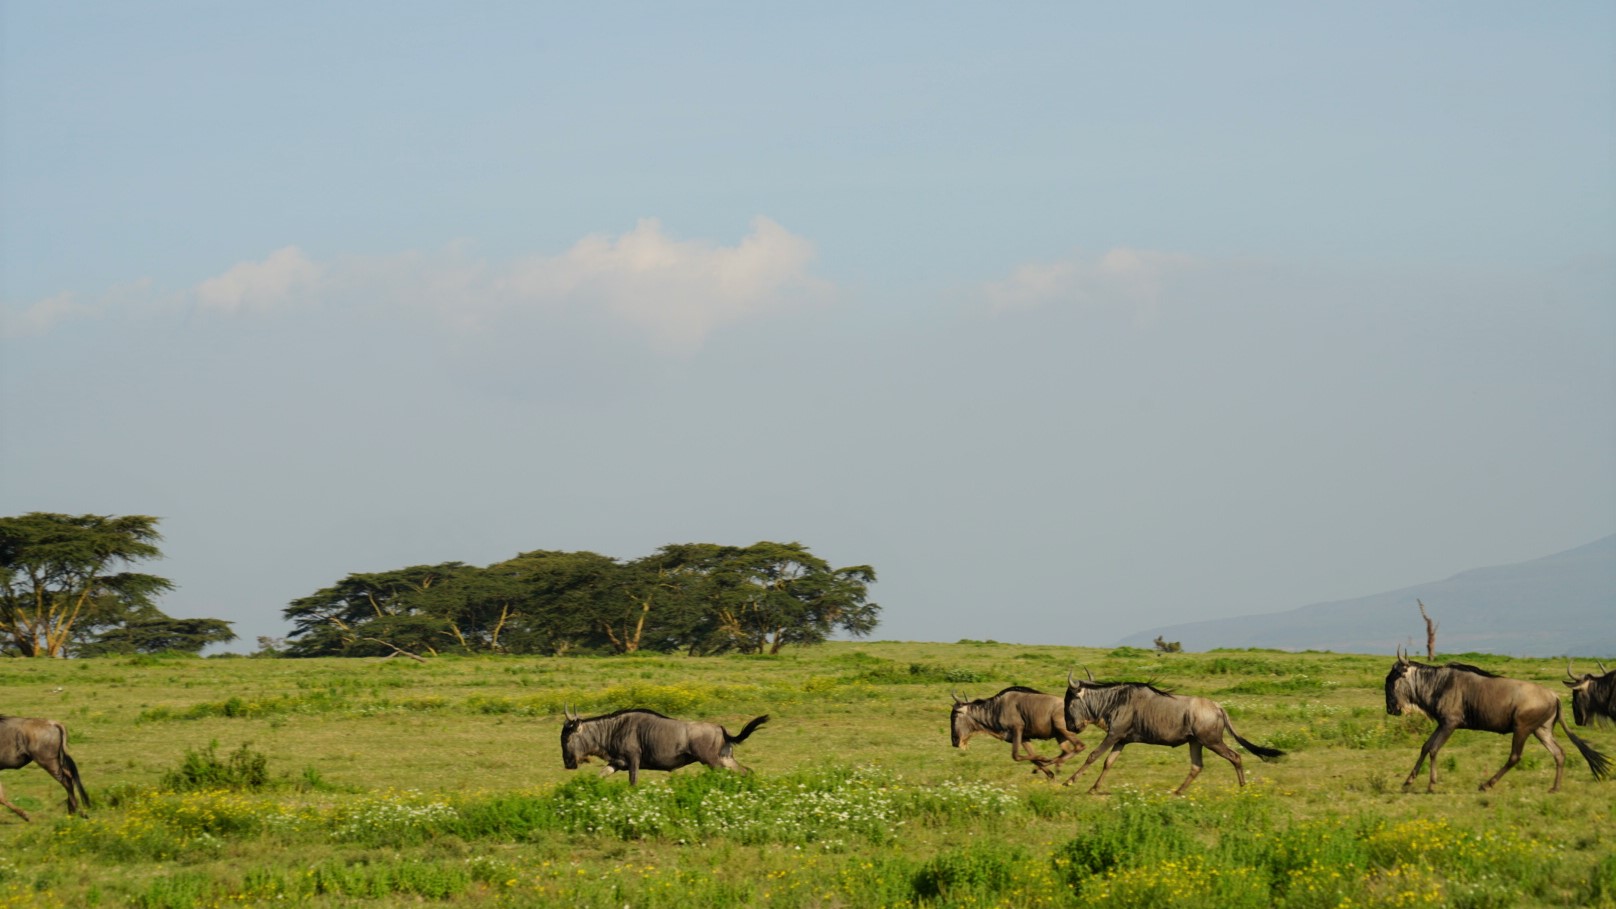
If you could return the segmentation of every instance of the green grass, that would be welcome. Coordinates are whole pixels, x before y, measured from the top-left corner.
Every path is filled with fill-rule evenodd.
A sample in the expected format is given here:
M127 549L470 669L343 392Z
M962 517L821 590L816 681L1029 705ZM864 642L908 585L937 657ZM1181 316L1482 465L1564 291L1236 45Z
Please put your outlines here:
M1261 650L1168 654L969 641L956 644L840 643L768 657L438 658L425 665L402 661L139 658L0 661L6 713L61 719L96 807L87 820L64 817L61 788L33 767L0 775L9 797L34 815L35 824L0 817L0 906L212 907L226 905L592 907L1158 906L1163 907L1616 906L1616 784L1595 782L1572 748L1561 793L1547 794L1554 767L1539 746L1489 794L1475 790L1506 758L1506 737L1460 731L1442 753L1438 793L1400 791L1431 721L1383 714L1384 657ZM1057 694L1078 665L1102 679L1137 679L1220 700L1245 738L1291 752L1276 764L1246 758L1250 787L1237 789L1231 768L1213 755L1185 798L1169 796L1188 771L1186 750L1130 746L1112 769L1104 797L1085 793L1096 769L1065 789L1008 760L1008 745L979 738L964 752L948 747L950 693L981 697L1017 683ZM587 713L638 705L738 728L758 713L773 717L735 752L755 773L745 777L693 768L643 775L640 787L560 766L560 711L566 705ZM1471 655L1469 662L1557 687L1563 665ZM1584 738L1616 754L1612 733L1593 728Z

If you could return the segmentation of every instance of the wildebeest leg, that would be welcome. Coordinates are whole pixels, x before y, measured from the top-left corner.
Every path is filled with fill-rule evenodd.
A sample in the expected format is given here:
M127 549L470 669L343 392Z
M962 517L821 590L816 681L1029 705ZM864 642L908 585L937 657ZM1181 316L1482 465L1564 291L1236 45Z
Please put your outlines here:
M69 814L80 814L78 801L71 776L67 772L60 761L49 755L44 755L36 759L36 763L54 779L63 786L67 793L67 810Z
M1174 795L1182 795L1185 791L1201 772L1203 768L1203 750L1200 742L1193 739L1188 742L1191 768L1183 783L1174 791Z
M637 785L637 779L640 757L637 751L631 752L628 756L628 769L631 787Z
M1243 762L1240 754L1221 740L1206 743L1206 747L1230 762L1234 767L1239 785L1243 787L1246 783L1243 771Z
M1099 793L1104 778L1110 769L1112 765L1120 756L1121 751L1125 746L1127 742L1120 742L1114 747L1109 755L1107 755L1102 765L1102 768L1095 782L1090 789L1090 793Z
M1084 743L1073 734L1067 733L1062 741L1059 755L1052 760L1053 771L1048 775L1052 779L1063 763L1071 757L1082 751L1085 747Z
M1054 773L1047 767L1051 760L1042 757L1035 753L1030 744L1030 740L1022 738L1022 730L1018 727L1011 730L1011 743L1012 759L1017 762L1029 761L1035 764L1034 772L1041 772L1047 777L1053 779ZM1027 756L1022 758L1022 752Z
M1061 785L1069 785L1090 766L1112 749L1120 738L1113 738L1108 736L1104 741L1091 752L1085 762Z
M1554 738L1552 732L1552 722L1534 731L1534 735L1541 741L1553 758L1556 766L1555 780L1549 791L1552 793L1558 791L1562 779L1565 760L1565 752Z
M1432 734L1423 745L1415 766L1403 784L1405 790L1413 784L1428 757L1431 762L1429 774L1428 792L1434 792L1437 779L1436 754L1458 726L1454 725L1441 724Z
M4 793L3 786L0 786L0 803L14 812L26 822L32 822L28 814L5 798Z
M1482 783L1479 788L1481 792L1489 789L1506 773L1520 761L1526 740L1530 734L1529 730L1517 728L1513 734L1510 752L1509 756L1502 768L1489 779ZM1433 758L1433 772L1434 770L1434 756Z

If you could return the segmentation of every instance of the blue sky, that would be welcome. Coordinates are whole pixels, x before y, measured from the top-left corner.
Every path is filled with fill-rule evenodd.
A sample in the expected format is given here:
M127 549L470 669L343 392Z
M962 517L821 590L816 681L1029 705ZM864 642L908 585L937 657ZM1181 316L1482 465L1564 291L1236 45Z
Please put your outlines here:
M2 4L0 17L0 512L149 513L163 518L170 614L231 618L244 640L285 633L281 608L349 573L452 559L483 565L531 549L587 549L629 559L671 542L800 540L836 565L873 564L884 638L1106 644L1140 628L1349 598L1560 551L1616 531L1616 14L1606 3L1082 4L313 4Z

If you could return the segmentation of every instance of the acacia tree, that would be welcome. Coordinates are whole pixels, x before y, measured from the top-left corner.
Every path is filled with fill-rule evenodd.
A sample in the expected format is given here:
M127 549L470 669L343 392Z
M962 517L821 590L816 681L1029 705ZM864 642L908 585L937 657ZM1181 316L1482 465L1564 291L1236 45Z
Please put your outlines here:
M283 612L294 624L290 654L304 656L345 654L361 656L388 655L401 651L434 653L465 639L454 622L466 597L454 582L480 570L459 562L448 562L430 566L422 565L386 572L352 574L332 586L292 602Z
M508 628L502 638L505 647L514 652L539 652L564 653L574 648L597 646L602 636L598 616L610 596L621 566L612 558L589 551L573 552L534 550L484 569L510 592Z
M230 642L238 636L230 629L231 622L212 618L173 618L150 606L135 610L115 623L97 626L90 632L81 636L82 642L73 644L74 655L88 656L112 654L173 652L198 653L209 644Z
M174 587L163 577L125 570L136 561L160 558L157 518L148 516L68 515L36 512L18 516L0 518L0 632L9 638L8 648L23 656L67 656L80 624L115 624L118 617L155 608L151 598Z
M650 555L622 565L616 578L615 593L600 612L599 623L612 649L622 654L643 650L666 651L689 645L693 637L700 634L710 599L711 571L715 557L724 548L711 544L669 544Z
M878 623L879 604L868 602L868 585L876 580L874 569L866 565L834 569L799 543L760 542L745 548L726 547L711 556L707 594L711 607L705 650L735 649L750 653L777 653L787 644L810 645L824 642L837 629L855 636L867 635Z

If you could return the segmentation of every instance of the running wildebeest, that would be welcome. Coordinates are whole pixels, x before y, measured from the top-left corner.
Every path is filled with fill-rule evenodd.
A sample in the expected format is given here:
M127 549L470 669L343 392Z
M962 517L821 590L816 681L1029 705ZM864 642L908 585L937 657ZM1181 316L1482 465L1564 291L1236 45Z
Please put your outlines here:
M950 724L952 745L963 750L973 736L980 733L1010 742L1013 761L1033 761L1037 770L1051 779L1064 761L1084 748L1076 733L1067 727L1063 699L1027 687L1011 686L988 698L967 700L954 693ZM1054 758L1044 758L1033 752L1030 739L1051 739L1060 742L1060 754Z
M1144 682L1096 682L1091 678L1079 681L1069 674L1065 703L1068 724L1080 728L1089 722L1106 728L1107 736L1063 785L1069 785L1094 762L1105 755L1104 765L1090 791L1098 792L1103 779L1126 745L1135 743L1172 746L1189 745L1190 773L1174 793L1181 795L1202 771L1203 748L1208 748L1233 764L1240 786L1246 785L1241 756L1222 741L1226 729L1239 744L1265 762L1283 756L1283 751L1253 744L1240 736L1232 726L1225 710L1213 700L1169 693Z
M1434 791L1437 778L1437 753L1457 728L1512 734L1510 757L1499 771L1479 786L1482 791L1488 790L1520 760L1527 736L1536 736L1555 761L1555 778L1549 792L1557 791L1562 780L1566 754L1553 737L1552 728L1557 722L1587 761L1597 781L1609 774L1609 760L1571 732L1564 722L1559 698L1550 689L1532 682L1501 677L1474 666L1458 663L1435 666L1410 661L1401 648L1385 682L1386 710L1391 716L1417 710L1437 721L1437 727L1421 748L1416 764L1403 785L1405 790L1413 784L1428 757L1431 761L1427 791Z
M1597 662L1601 671L1600 675L1585 674L1580 677L1572 674L1570 661L1568 659L1566 685L1571 689L1573 713L1576 724L1582 726L1616 721L1616 673L1609 672L1602 662Z
M561 743L564 766L571 771L592 757L600 757L608 764L602 776L627 768L631 785L636 785L639 769L670 771L699 761L707 766L748 773L731 755L732 746L743 741L770 717L763 715L748 722L738 735L731 736L724 727L714 723L676 720L651 710L634 708L590 718L580 717L567 708L561 734Z
M89 797L83 786L76 763L67 752L67 730L61 722L47 719L0 716L0 769L20 769L34 761L63 786L67 793L67 807L69 814L85 815L84 809L91 807ZM25 821L32 821L28 814L5 798L3 787L0 787L0 804L10 809Z

